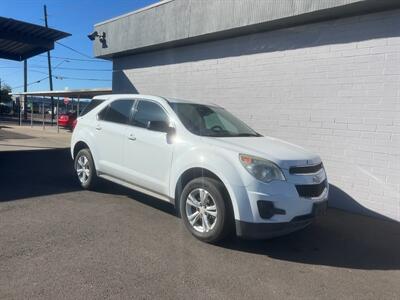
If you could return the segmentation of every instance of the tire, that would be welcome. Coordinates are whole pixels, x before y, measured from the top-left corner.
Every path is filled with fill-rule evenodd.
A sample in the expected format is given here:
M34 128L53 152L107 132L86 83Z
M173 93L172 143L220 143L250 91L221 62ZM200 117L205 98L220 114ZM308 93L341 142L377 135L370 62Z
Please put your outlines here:
M193 236L202 241L210 243L215 243L220 241L227 237L233 231L233 214L230 200L226 192L222 183L212 178L204 177L194 179L187 183L182 192L180 198L180 214L186 227Z
M91 153L89 149L82 149L76 154L74 162L74 168L76 172L79 181L83 189L93 190L95 188L98 181L97 172L93 160Z

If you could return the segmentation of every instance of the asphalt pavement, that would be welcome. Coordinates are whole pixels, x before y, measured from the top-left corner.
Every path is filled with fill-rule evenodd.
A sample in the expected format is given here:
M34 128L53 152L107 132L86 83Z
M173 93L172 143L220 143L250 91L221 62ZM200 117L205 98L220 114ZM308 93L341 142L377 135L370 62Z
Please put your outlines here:
M61 128L58 131L56 126L51 127L51 126L44 127L35 125L31 127L25 125L21 126L2 122L0 125L0 152L7 151L45 149L64 148L70 146L71 131Z
M267 241L247 241L234 238L217 246L196 241L185 229L169 204L104 181L96 193L81 190L74 175L68 148L39 150L0 152L0 299L235 299L398 299L400 294L400 224L351 214L332 209L328 210L328 216L317 220L311 227L297 233Z

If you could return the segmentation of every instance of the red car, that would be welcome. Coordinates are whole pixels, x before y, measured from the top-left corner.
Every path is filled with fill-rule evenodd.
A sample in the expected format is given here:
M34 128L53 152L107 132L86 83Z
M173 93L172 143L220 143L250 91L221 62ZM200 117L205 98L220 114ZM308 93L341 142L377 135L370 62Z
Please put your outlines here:
M75 112L70 112L63 114L59 115L58 121L58 125L62 127L64 127L73 130L76 125L77 116Z

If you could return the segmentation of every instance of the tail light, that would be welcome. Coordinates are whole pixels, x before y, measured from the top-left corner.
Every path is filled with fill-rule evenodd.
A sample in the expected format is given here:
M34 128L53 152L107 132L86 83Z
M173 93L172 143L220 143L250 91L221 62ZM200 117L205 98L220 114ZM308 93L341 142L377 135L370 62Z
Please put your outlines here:
M76 127L78 119L75 119L72 124L72 129L74 129Z

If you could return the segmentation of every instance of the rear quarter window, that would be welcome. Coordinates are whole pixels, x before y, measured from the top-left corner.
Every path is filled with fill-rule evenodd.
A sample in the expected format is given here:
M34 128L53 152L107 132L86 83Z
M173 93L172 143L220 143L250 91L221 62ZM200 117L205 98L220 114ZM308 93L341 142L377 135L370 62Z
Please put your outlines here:
M99 105L105 101L106 100L100 99L92 99L86 106L82 111L80 114L80 116L83 116L92 110Z

